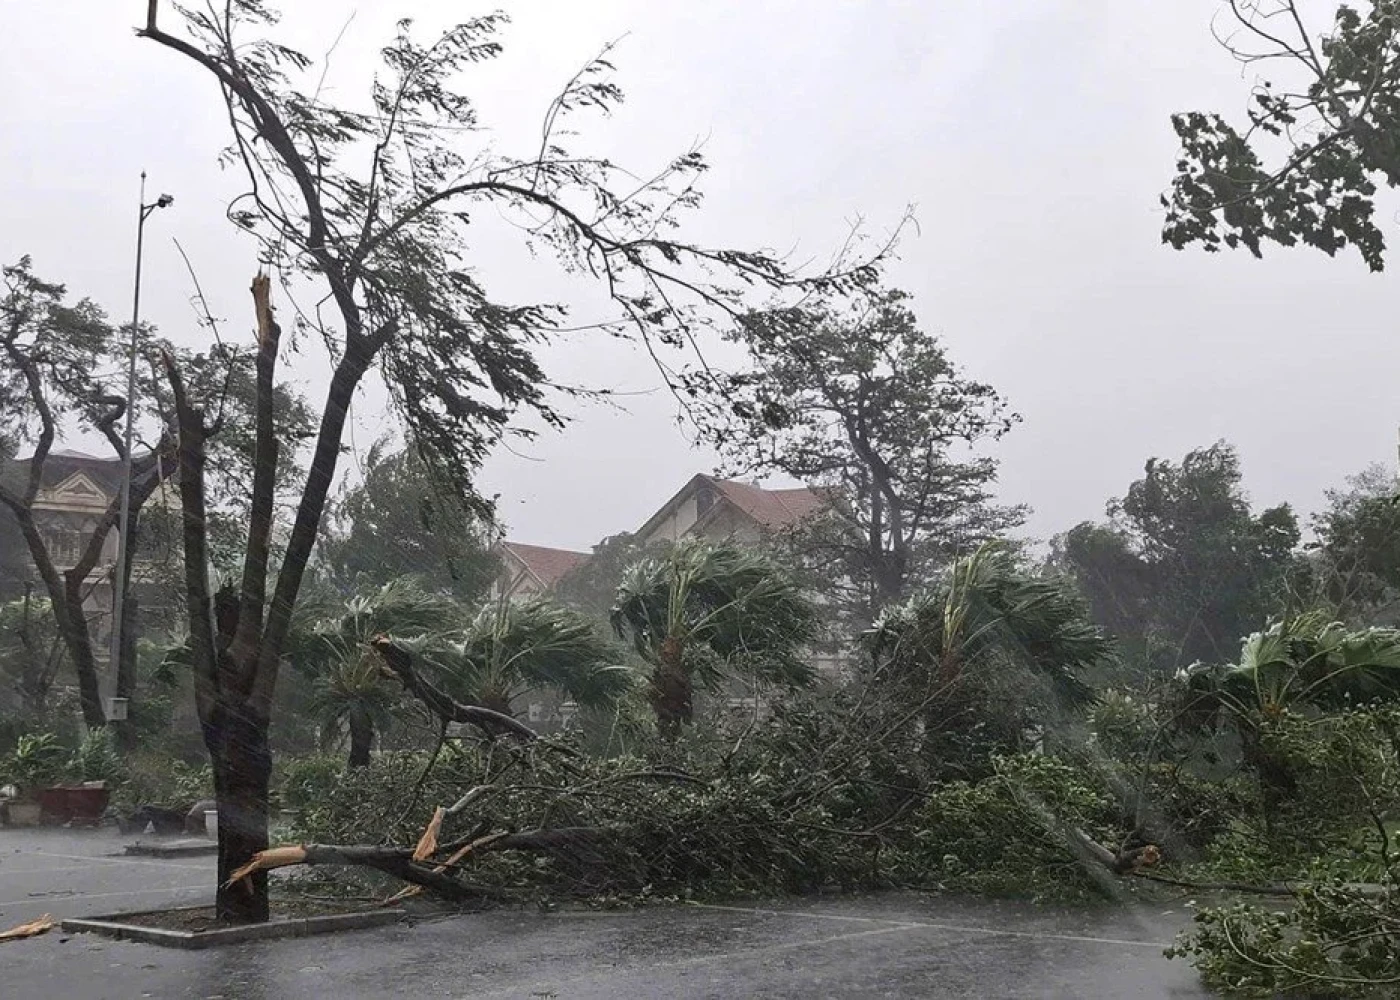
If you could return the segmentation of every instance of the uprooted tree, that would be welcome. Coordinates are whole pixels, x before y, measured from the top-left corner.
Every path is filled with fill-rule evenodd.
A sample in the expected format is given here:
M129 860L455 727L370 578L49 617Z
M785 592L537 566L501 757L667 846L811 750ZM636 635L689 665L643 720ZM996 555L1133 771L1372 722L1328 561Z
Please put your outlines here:
M258 239L264 265L281 276L289 294L316 285L331 308L294 310L299 335L322 344L334 362L306 477L275 579L269 565L279 453L271 393L282 344L267 274L254 280L257 345L256 458L240 583L219 595L210 594L203 471L209 430L201 400L184 389L179 363L167 357L166 371L177 401L187 609L199 715L213 767L220 816L217 913L225 921L261 921L269 915L266 875L231 883L230 876L268 846L269 710L291 622L340 456L347 413L361 382L375 368L420 457L436 472L450 476L484 515L491 505L469 488L472 470L517 410L532 410L554 426L562 423L533 349L557 331L566 310L551 304L510 305L493 300L465 262L473 248L468 224L485 212L516 222L532 247L552 250L567 268L598 279L618 313L604 327L660 345L682 346L700 322L738 317L748 288L846 292L874 281L880 255L804 279L767 253L701 247L668 237L683 211L696 205L704 158L692 149L642 181L606 159L565 149L565 122L583 110L609 111L621 98L604 59L594 60L569 81L547 110L540 145L522 157L457 146L479 132L475 105L455 87L463 69L500 53L501 14L466 20L425 46L414 41L408 21L383 51L384 70L362 108L341 107L298 87L312 64L304 55L258 34L276 22L275 12L261 0L229 0L197 9L180 8L182 32L160 25L159 0L150 0L141 36L191 61L214 78L232 126L229 157L246 171L248 191L230 205L229 217ZM409 690L421 698L434 692L421 681Z

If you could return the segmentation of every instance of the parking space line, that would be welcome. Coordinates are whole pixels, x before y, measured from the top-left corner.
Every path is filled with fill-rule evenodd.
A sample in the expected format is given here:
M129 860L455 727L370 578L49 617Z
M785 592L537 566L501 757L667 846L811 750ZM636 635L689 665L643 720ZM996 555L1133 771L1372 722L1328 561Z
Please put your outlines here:
M880 924L894 924L901 928L925 928L962 933L1094 944L1151 948L1160 950L1169 947L1171 943L1047 932L1009 930L929 921L863 917L846 915L813 913L797 910L782 910L728 906L716 904L689 903L698 908L754 915L767 915Z
M202 890L208 891L210 887L207 883L194 886L176 886L97 893L75 893L58 896L29 896L20 899L0 900L0 906L29 905L42 906L46 900L69 902L93 899L156 894L163 893L171 894Z

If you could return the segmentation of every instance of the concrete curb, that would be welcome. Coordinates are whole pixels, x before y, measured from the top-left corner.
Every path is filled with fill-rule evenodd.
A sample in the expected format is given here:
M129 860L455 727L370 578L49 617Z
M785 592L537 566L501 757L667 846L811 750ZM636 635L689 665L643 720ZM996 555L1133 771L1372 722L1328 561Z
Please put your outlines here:
M91 933L114 938L188 950L193 950L257 940L308 936L325 933L382 926L405 920L406 912L401 909L382 909L360 912L289 919L196 932L167 930L122 922L125 917L143 915L138 913L114 915L94 918L66 919L61 922L61 930L78 933ZM206 908L207 904L197 906L145 912L173 912Z
M216 841L196 840L182 840L166 843L145 843L139 842L125 846L125 854L129 856L140 856L162 858L200 856L217 854L218 846Z

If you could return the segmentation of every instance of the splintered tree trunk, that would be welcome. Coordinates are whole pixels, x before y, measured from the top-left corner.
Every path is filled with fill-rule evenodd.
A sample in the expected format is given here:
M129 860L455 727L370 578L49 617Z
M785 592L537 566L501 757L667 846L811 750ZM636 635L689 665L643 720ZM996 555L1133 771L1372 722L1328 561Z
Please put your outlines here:
M659 662L652 674L648 693L660 733L666 738L675 738L693 719L693 696L691 679L684 669L683 661L684 647L680 638L672 636L664 640L659 651Z
M369 766L373 739L373 721L368 713L359 709L351 709L348 715L348 724L350 736L350 747L348 763L349 767L364 767Z
M265 871L229 887L231 874L269 846L268 822L271 763L267 719L258 717L244 706L220 703L203 730L213 769L218 820L218 885L216 897L216 913L218 920L229 923L266 922L269 918L268 880Z

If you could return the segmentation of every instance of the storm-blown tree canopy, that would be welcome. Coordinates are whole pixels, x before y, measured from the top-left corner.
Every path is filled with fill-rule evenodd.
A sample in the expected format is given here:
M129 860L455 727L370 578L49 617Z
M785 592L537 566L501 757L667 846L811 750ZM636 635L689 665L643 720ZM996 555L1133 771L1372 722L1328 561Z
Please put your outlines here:
M611 619L618 636L627 639L651 669L648 697L663 735L673 736L692 721L694 688L714 690L727 678L746 677L772 685L792 687L810 683L816 675L806 659L807 647L817 636L817 610L792 577L768 555L756 549L689 536L666 551L633 564L624 575Z
M710 401L709 432L735 473L779 473L827 490L833 504L827 514L800 526L794 541L809 570L836 589L841 606L860 625L868 625L879 609L907 595L948 561L1021 522L1023 510L994 505L991 490L998 466L992 458L972 454L975 447L1002 437L1018 419L991 386L965 378L953 365L940 341L921 330L904 292L873 289L853 297L819 297L797 307L766 310L746 317L738 338L750 352L753 370L726 380L719 398Z
M1242 487L1238 455L1224 442L1188 453L1180 465L1157 459L1148 460L1143 478L1132 483L1123 499L1109 502L1110 525L1081 524L1057 540L1057 562L1074 577L1088 599L1095 620L1126 642L1130 656L1154 673L1202 660L1221 663L1234 658L1240 636L1262 626L1271 612L1280 607L1284 585L1300 535L1296 518L1287 503L1254 514Z
M1259 257L1264 243L1311 245L1331 256L1351 245L1374 272L1384 269L1385 236L1376 219L1376 192L1400 183L1400 2L1383 0L1338 6L1329 33L1317 34L1310 25L1309 12L1296 0L1229 0L1236 28L1225 44L1240 62L1271 74L1256 83L1248 113L1249 127L1242 132L1216 113L1195 111L1171 117L1183 147L1170 192L1162 200L1167 212L1162 240L1179 249L1196 242L1212 251L1243 246Z
M486 217L516 223L532 248L554 254L565 268L596 278L617 310L611 332L641 336L653 347L685 345L697 324L741 316L750 286L801 293L848 293L876 280L874 260L801 280L770 254L693 245L672 236L682 211L696 206L704 159L690 150L642 180L609 160L565 147L577 134L579 111L609 111L622 96L599 59L575 75L546 110L541 142L517 157L485 145L474 102L457 89L463 71L500 53L501 13L464 21L425 45L415 40L408 20L382 52L384 68L362 106L337 105L317 87L311 59L263 35L277 18L265 0L230 0L199 8L179 8L181 30L160 23L160 0L148 0L143 37L201 67L219 87L233 135L227 157L244 167L249 189L230 206L229 216L257 239L263 263L284 277L289 293L312 284L328 306L295 309L296 333L324 346L333 364L310 465L274 582L269 570L279 458L270 389L283 348L267 275L254 281L259 399L256 423L257 461L240 584L210 612L203 470L210 428L200 400L185 390L179 366L167 358L166 370L178 403L187 599L199 715L213 765L220 818L218 914L225 920L266 920L268 899L265 872L231 886L228 877L267 845L269 711L289 629L339 461L348 410L366 373L376 368L418 454L487 517L490 504L471 489L470 473L522 407L557 425L561 419L533 351L560 327L565 310L550 303L507 304L493 299L467 262L476 248L474 222Z
M424 587L467 601L476 600L490 587L496 563L489 551L487 527L463 499L407 448L389 454L379 443L370 449L363 464L363 480L336 502L331 528L321 545L321 553L335 581L345 589L384 585L401 576L415 576Z

